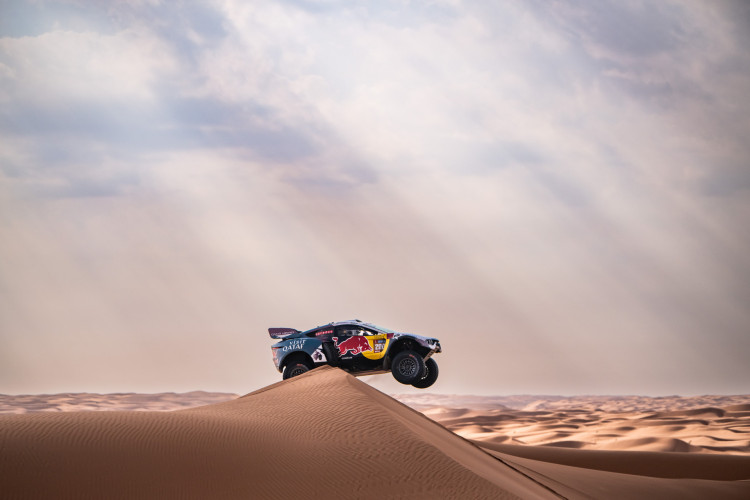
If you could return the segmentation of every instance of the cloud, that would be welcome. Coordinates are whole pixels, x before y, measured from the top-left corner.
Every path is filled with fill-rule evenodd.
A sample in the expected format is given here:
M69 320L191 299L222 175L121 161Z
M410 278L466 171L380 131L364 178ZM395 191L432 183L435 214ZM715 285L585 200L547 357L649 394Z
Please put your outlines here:
M14 137L15 160L2 166L8 176L41 180L49 176L58 178L57 185L70 184L68 195L88 194L91 183L82 177L98 177L103 164L122 164L124 171L112 176L112 183L124 178L129 185L133 177L129 172L133 163L147 161L148 156L173 151L208 149L235 149L248 157L276 163L286 163L308 159L312 162L321 156L320 143L332 140L331 132L307 116L291 115L277 103L263 97L261 89L251 89L250 94L239 99L220 93L205 94L201 87L212 75L201 75L201 57L209 60L212 45L205 42L203 35L210 34L217 43L221 39L218 20L203 26L210 18L199 8L176 17L180 23L166 28L158 25L145 32L135 22L113 33L55 31L32 38L5 38L2 42L4 67L9 68L4 81L3 101L7 104L0 127L10 137ZM172 31L192 31L201 35L200 40L176 44ZM357 166L358 176L373 176ZM109 193L119 192L119 187L112 185ZM157 14L148 9L137 15ZM181 75L195 75L185 82ZM35 138L34 142L23 140L28 137ZM39 193L47 191L40 185Z

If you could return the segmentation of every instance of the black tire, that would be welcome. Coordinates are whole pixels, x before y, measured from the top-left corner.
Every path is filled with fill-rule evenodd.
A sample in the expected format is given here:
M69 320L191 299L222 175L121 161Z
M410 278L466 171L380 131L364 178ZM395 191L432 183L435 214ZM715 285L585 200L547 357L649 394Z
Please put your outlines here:
M395 356L391 365L391 370L394 377L397 381L403 384L410 385L419 380L424 375L425 369L424 361L418 353L412 350L405 350L400 352Z
M285 366L283 373L283 380L285 380L305 373L312 368L306 363L302 362L293 362Z
M422 378L412 383L413 386L420 389L424 389L429 387L433 385L437 379L439 372L437 364L433 358L429 358L425 363L425 369L426 373Z

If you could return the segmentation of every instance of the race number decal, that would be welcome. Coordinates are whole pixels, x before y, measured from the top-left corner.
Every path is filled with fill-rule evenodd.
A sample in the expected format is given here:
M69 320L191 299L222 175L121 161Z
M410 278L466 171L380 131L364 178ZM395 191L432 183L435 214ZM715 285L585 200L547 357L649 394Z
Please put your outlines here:
M369 335L364 337L367 341L371 348L371 350L362 353L367 359L374 360L382 359L387 351L387 350L391 335L385 334L380 334L376 335Z

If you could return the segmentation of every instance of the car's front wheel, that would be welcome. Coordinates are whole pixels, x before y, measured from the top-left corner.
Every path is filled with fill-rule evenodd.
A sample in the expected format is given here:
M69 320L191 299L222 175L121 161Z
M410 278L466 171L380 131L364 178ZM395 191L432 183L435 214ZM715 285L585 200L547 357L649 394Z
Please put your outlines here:
M438 366L433 358L429 358L425 363L425 368L426 374L420 379L412 383L414 387L422 389L428 388L434 384L438 377Z
M421 356L416 352L412 350L405 350L398 353L394 358L391 366L391 370L394 377L398 382L408 385L412 384L420 379L424 373L425 369L425 365Z
M285 380L305 373L311 369L309 365L303 362L293 362L285 366L283 373L283 379Z

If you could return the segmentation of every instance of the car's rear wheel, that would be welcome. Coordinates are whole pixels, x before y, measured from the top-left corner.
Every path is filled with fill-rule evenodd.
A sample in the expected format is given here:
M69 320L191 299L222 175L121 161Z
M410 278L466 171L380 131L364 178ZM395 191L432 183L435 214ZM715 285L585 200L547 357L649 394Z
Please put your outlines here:
M391 370L394 377L398 382L408 385L412 384L420 379L424 373L425 369L425 365L421 356L416 352L412 350L405 350L398 353L394 358L391 366Z
M293 362L285 366L283 373L283 379L285 380L305 373L312 368L306 363L302 362Z
M438 377L438 366L433 358L429 358L425 363L425 368L426 374L420 379L412 383L414 387L422 389L428 388L434 384Z

